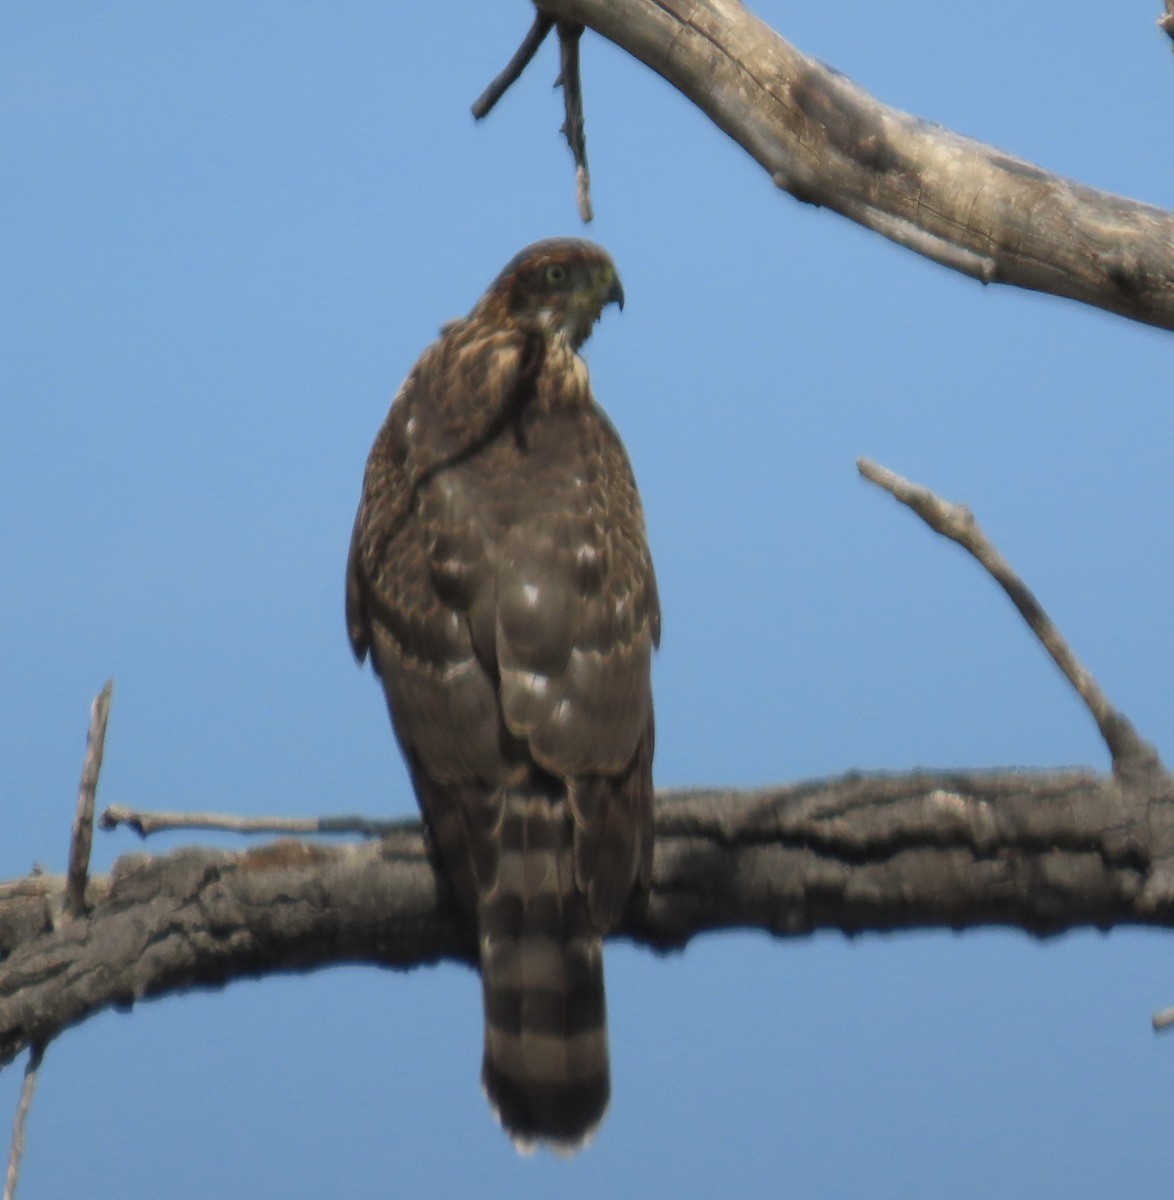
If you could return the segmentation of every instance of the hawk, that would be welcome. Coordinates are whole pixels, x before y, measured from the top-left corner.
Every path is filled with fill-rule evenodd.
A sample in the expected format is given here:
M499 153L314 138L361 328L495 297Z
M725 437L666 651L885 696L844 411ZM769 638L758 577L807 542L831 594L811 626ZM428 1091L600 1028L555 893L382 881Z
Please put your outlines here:
M555 238L528 246L509 262L466 317L449 322L416 363L397 394L368 459L348 560L345 612L356 660L372 659L438 860L478 938L485 1022L482 1082L496 1116L520 1149L544 1142L566 1150L581 1145L601 1121L610 1093L601 945L634 888L648 884L653 842L651 654L660 636L659 602L642 509L629 459L612 424L594 399L580 349L607 303L623 304L623 290L609 254L589 241Z

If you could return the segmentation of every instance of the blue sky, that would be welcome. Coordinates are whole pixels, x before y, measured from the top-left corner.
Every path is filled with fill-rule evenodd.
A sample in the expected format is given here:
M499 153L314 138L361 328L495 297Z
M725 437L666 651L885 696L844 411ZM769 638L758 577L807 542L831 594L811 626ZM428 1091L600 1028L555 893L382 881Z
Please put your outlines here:
M10 3L0 8L0 731L0 876L63 868L90 699L110 674L117 680L100 802L258 813L414 812L375 680L351 662L342 619L343 568L364 459L393 392L440 322L465 311L517 248L578 226L551 43L487 121L475 127L467 107L509 56L530 20L526 5ZM965 280L777 191L759 167L660 79L596 36L585 36L582 61L598 240L616 257L629 303L606 315L587 351L596 392L627 441L643 491L665 615L655 674L661 786L787 782L859 768L1107 765L1092 722L989 578L854 472L863 454L970 506L1115 701L1170 760L1174 477L1169 335L1069 303ZM304 1197L333 1194L630 1196L1167 1197L1174 1172L1174 1042L1151 1035L1149 1013L1174 1001L1174 956L1165 933L1080 933L1040 943L1012 931L770 941L759 934L712 935L669 959L615 944L606 954L615 1098L597 1142L575 1160L519 1160L490 1118L478 1085L481 1020L475 975L456 966L399 974L360 968L236 985L98 1017L49 1048L30 1122L21 1196ZM1174 208L1168 149L1174 55L1154 25L1158 2L953 5L922 1L794 6L771 0L755 10L784 35L890 103L1090 184ZM142 846L121 832L98 837L95 868ZM12 1112L20 1072L0 1076L0 1113Z

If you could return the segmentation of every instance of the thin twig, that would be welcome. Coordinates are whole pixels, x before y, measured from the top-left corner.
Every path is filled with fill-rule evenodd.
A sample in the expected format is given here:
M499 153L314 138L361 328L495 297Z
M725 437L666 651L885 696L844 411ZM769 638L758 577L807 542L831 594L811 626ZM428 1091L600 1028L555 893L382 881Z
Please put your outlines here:
M946 502L930 491L908 481L876 463L860 457L856 463L861 476L884 489L916 513L930 528L965 548L999 584L1090 711L1111 754L1115 773L1150 773L1160 766L1156 751L1139 737L1127 718L1111 705L1095 680L1081 664L1030 590L1012 569L981 530L972 513L965 506Z
M14 1200L19 1169L25 1146L25 1127L35 1088L38 1070L44 1054L44 1043L36 1042L31 1047L14 1120L2 1200Z
M521 75L554 25L554 19L539 12L519 47L505 67L491 82L471 107L472 115L479 120L486 117L508 89Z
M563 91L566 117L562 129L572 153L576 168L576 197L581 220L587 224L594 218L590 196L590 179L585 147L584 116L579 59L579 46L584 27L577 23L561 21L557 24L560 47L560 73L558 81Z
M66 919L74 919L85 912L85 896L93 834L93 822L97 786L103 758L104 746L112 692L113 680L108 680L92 703L85 755L80 780L77 804L71 834L65 902Z
M324 834L334 835L353 834L374 838L384 837L401 830L406 822L402 820L377 820L356 816L312 818L277 817L244 817L225 814L203 813L141 812L121 806L108 806L100 817L100 827L106 831L125 824L144 838L156 833L185 829L211 830L244 834L287 834L291 835Z

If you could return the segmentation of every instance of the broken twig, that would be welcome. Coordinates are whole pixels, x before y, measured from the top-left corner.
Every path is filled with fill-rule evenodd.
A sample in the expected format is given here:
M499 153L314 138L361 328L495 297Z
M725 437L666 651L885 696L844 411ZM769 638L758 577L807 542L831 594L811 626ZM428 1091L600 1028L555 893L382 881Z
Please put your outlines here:
M472 114L477 121L486 117L508 89L521 75L554 25L554 19L539 13L519 47L505 67L491 82L471 107Z
M581 220L586 224L593 219L590 191L590 178L585 149L584 118L579 60L579 44L585 26L572 21L557 21L557 28L560 47L560 72L555 85L563 87L565 119L561 129L570 147L575 165L576 199ZM556 23L554 19L540 12L519 47L505 67L471 106L472 115L479 120L487 116L511 85L518 79Z
M85 911L85 896L93 834L93 824L97 785L102 763L113 681L109 679L92 702L86 749L80 781L77 804L71 834L65 901L65 912L67 919L75 919Z
M560 50L560 73L558 82L564 92L565 120L562 131L566 138L575 163L576 196L580 219L587 224L594 218L590 196L590 179L586 156L583 106L579 60L579 46L584 26L569 22L558 22Z
M20 1164L23 1155L25 1142L25 1127L35 1088L38 1070L43 1057L44 1043L37 1042L31 1046L14 1120L2 1200L14 1200Z

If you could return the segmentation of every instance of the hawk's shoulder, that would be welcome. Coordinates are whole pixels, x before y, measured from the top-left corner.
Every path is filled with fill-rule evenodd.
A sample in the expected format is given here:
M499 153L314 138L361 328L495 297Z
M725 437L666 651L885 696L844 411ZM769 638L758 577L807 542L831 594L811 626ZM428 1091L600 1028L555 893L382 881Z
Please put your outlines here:
M532 386L544 357L544 345L534 332L513 321L498 306L481 301L471 314L445 323L438 338L424 350L397 393L368 457L360 502L352 532L346 576L346 616L350 645L360 664L370 651L372 607L394 608L395 578L402 556L416 549L404 529L415 513L420 487L444 468L464 459L501 429Z

